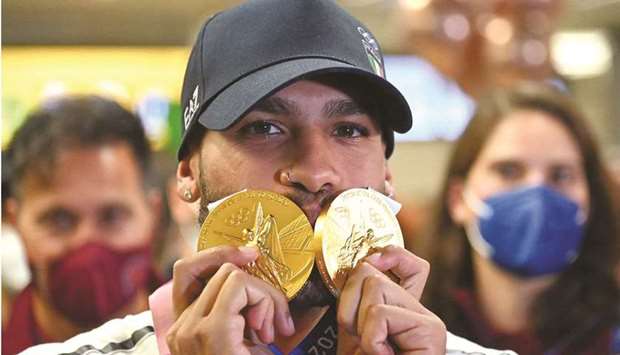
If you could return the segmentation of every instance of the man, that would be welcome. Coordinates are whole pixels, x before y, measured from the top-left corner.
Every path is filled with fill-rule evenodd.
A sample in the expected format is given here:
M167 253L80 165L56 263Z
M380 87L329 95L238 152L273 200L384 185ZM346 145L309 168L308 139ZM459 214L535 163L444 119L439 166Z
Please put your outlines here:
M383 78L383 60L377 42L365 27L330 0L255 0L212 17L202 28L189 60L182 92L184 132L177 173L179 195L187 202L201 204L200 223L209 214L209 204L244 189L265 189L287 196L301 208L313 226L326 202L342 191L357 187L370 187L387 195L392 195L391 175L386 160L394 148L393 131L405 132L411 125L410 110L400 93ZM239 268L259 258L256 248L215 247L203 251L175 263L169 319L171 327L163 326L160 304L151 303L155 326L154 333L149 313L119 320L65 343L32 350L32 354L47 352L69 352L81 348L110 350L120 347L134 353L157 353L188 354L324 354L367 353L371 354L404 353L442 354L453 351L496 353L447 334L443 322L420 304L419 300L428 272L428 264L402 248L389 246L367 257L351 274L336 304L315 271L300 292L289 304L281 291ZM384 275L389 271L400 279L399 284Z
M2 274L0 278L2 282L2 329L6 327L9 319L11 306L13 298L27 286L30 281L30 274L22 241L9 220L6 207L11 195L10 181L12 173L12 169L9 157L8 150L2 150L2 166L1 170L2 178L1 192L2 204L2 220L0 242L0 259L1 263L0 270Z
M157 284L150 250L156 218L153 214L158 200L145 185L151 152L139 119L112 101L95 97L76 97L51 100L29 116L11 141L13 195L7 203L8 216L22 238L33 276L32 282L14 301L10 320L2 335L2 354L13 354L38 343L64 340L113 318L147 309L147 296Z

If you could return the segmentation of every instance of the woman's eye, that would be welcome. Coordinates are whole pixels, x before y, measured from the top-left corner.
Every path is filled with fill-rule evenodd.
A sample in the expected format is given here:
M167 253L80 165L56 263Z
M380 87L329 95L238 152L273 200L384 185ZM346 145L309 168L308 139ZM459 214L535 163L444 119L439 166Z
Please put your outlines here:
M558 185L569 184L575 180L577 174L571 168L567 167L559 167L551 170L550 179L553 185Z
M366 128L355 125L342 125L337 127L334 131L334 135L339 137L352 138L360 137L368 135L368 131Z
M513 181L518 179L522 177L523 173L523 167L516 163L512 162L505 162L501 163L495 164L494 169L498 174L500 176L505 180L509 181Z
M263 121L257 121L247 125L242 128L242 133L250 135L273 135L282 133L282 130L276 125L269 122Z

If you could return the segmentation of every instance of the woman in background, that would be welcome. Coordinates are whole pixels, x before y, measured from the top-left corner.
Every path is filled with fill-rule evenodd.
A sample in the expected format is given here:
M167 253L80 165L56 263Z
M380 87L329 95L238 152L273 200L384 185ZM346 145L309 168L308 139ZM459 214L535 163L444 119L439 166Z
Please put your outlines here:
M487 346L512 349L522 354L612 354L613 328L618 322L620 295L614 272L620 252L620 228L611 191L611 182L601 163L597 147L582 117L570 102L570 98L546 88L532 85L497 91L480 101L476 114L457 143L447 171L431 241L431 275L424 301L446 324L450 331Z

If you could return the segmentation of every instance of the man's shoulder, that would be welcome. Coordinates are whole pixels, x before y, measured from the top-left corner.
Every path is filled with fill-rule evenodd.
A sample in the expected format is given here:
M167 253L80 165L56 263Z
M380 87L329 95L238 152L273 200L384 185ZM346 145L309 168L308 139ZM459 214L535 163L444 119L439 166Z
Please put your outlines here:
M466 339L453 334L449 332L447 334L446 355L516 355L516 353L512 351L508 350L498 350L486 348L481 346Z
M62 343L56 343L42 344L28 349L21 353L23 355L38 355L65 354L78 355L87 354L91 355L116 353L120 351L124 354L157 354L158 350L154 330L152 317L150 311L146 311L136 315L127 316L124 318L111 320L107 322L99 327L92 330L75 336Z

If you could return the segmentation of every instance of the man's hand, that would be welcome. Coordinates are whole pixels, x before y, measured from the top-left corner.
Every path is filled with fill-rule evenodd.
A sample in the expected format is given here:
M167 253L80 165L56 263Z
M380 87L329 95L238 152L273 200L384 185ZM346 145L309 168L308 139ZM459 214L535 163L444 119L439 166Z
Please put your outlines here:
M400 247L388 246L367 257L359 263L350 275L341 293L338 308L338 321L341 327L356 339L362 352L368 354L445 354L446 340L446 328L442 321L419 302L430 269L428 262ZM392 273L401 280L398 284L391 280L385 273Z
M167 341L172 354L249 354L244 336L246 330L253 330L262 342L269 343L274 340L276 331L284 335L291 335L295 330L289 313L287 299L282 293L269 284L243 271L240 267L258 258L257 250L250 248L237 248L225 246L209 249L175 263L173 281L173 303L178 319L168 332Z

